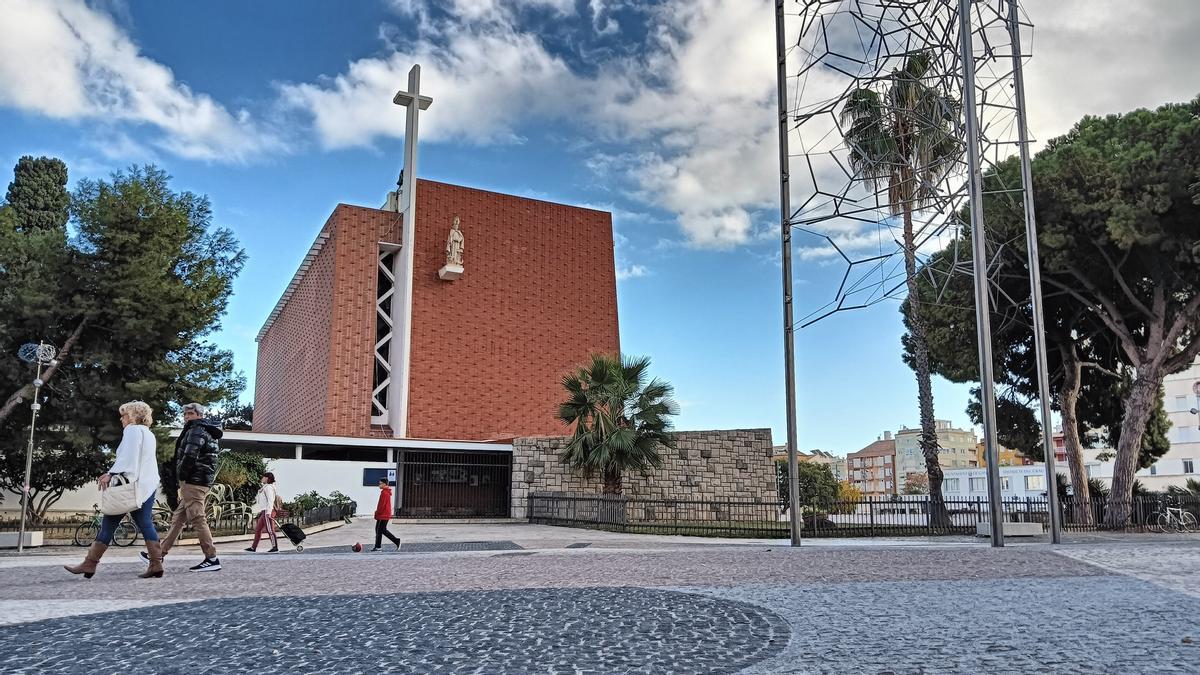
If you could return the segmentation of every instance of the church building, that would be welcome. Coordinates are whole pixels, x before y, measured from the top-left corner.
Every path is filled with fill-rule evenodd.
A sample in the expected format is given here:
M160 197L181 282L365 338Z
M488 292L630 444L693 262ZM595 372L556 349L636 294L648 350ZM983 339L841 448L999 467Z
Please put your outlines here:
M394 482L395 514L400 517L521 517L530 493L590 488L559 464L561 438L570 432L556 414L566 395L561 380L596 353L620 355L612 224L610 213L427 180L417 174L417 118L433 101L419 93L419 67L412 68L408 89L397 94L394 102L407 108L404 167L399 185L381 208L337 204L259 333L253 432L226 431L222 447L257 452L269 459L284 498L308 491L345 493L358 503L358 513L372 513L380 477ZM688 433L659 475L632 481L631 488L656 497L749 495L772 500L775 491L768 430Z

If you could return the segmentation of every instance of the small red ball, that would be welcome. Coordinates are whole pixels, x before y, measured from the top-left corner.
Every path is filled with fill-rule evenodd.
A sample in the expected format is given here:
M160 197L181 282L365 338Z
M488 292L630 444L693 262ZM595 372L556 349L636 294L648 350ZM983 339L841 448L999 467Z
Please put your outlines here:
M361 543L356 542L352 547L352 551L356 553L358 553L362 551L363 547Z

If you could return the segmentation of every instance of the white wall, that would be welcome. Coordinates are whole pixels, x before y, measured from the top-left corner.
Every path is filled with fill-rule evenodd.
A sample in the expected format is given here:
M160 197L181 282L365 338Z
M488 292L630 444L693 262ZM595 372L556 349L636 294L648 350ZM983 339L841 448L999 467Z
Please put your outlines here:
M373 515L379 492L378 486L363 487L363 468L393 469L396 464L385 462L367 462L283 459L268 459L268 469L275 474L279 493L285 501L291 501L296 495L315 490L324 497L336 490L342 492L357 502L357 514ZM68 515L76 513L91 514L99 496L95 483L90 482L78 490L66 493L50 510L50 515ZM8 517L20 517L20 495L6 493L0 509Z
M268 469L274 473L278 492L286 502L292 500L296 495L314 490L325 497L335 490L344 493L357 503L357 515L373 515L378 499L379 491L378 485L362 486L364 469L394 469L396 464L385 462L363 462L318 460L270 459Z
M1002 484L1007 483L1007 487L1001 490L1002 499L1043 498L1046 494L1045 465L1029 465L1027 466L999 467ZM943 494L947 499L987 499L986 484L987 471L983 468L975 469L953 469L944 471ZM975 479L977 489L971 489L971 479ZM1026 477L1034 477L1032 481L1027 482ZM1034 484L1030 487L1026 487L1030 483Z

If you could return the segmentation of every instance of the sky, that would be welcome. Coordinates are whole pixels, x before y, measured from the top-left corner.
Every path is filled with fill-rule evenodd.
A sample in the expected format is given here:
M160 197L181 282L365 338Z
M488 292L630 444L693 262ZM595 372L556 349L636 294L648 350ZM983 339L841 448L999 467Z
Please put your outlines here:
M379 206L402 163L403 110L390 102L414 62L423 66L422 91L435 101L422 118L420 174L427 178L613 212L622 346L627 353L652 357L654 374L673 383L681 406L677 429L771 427L777 444L785 440L773 5L770 0L441 0L139 2L62 0L0 0L0 166L13 166L21 155L53 155L67 161L71 181L101 179L134 163L155 163L172 174L174 188L210 196L216 225L232 229L249 256L215 342L232 351L249 384L243 400L252 400L256 350L255 336L335 204ZM1023 4L1035 28L1026 74L1031 133L1040 142L1065 132L1081 117L1186 100L1200 94L1200 4L1190 0L1029 0ZM799 445L844 454L917 420L915 379L900 359L901 322L895 301L839 315L796 333ZM824 305L839 273L815 242L798 241L795 274L797 315ZM936 416L966 427L967 386L936 380Z

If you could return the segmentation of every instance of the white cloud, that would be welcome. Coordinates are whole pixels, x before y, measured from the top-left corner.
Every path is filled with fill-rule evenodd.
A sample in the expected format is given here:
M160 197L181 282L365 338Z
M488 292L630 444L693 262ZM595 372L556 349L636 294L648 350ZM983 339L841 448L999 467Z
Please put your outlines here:
M1034 0L1025 4L1029 19L1033 22L1032 57L1025 69L1031 132L1040 143L1067 132L1084 114L1100 115L1123 112L1140 107L1154 108L1164 103L1190 100L1200 93L1200 38L1200 4L1192 0L1160 0L1151 3L1085 0Z
M282 90L286 104L310 112L320 141L325 148L368 146L378 137L402 137L404 128L404 111L391 102L396 91L407 83L407 74L414 62L422 65L421 90L434 98L431 108L421 119L421 139L433 141L467 141L476 143L521 142L518 126L537 116L556 115L577 95L580 84L562 60L550 55L534 35L516 32L506 25L490 23L451 35L444 46L420 40L407 51L395 52L385 58L364 58L350 64L346 73L324 82L283 85Z
M207 95L193 92L187 85L177 81L170 69L140 54L138 48L107 14L90 8L80 0L5 0L4 20L0 22L0 103L53 118L150 125L160 131L153 144L171 153L191 159L240 162L283 147L275 137L258 126L244 110L230 112Z
M635 264L630 266L619 267L616 271L616 277L618 281L622 281L630 279L643 277L649 275L649 270L644 266Z
M599 65L597 76L581 76L548 51L538 36L514 27L513 8L538 6L573 12L574 2L543 0L455 0L454 19L430 27L423 39L401 43L387 56L356 60L342 74L325 81L283 86L286 104L310 113L321 144L329 148L368 146L377 138L403 136L402 112L389 102L413 63L422 63L422 89L435 99L421 126L423 140L486 143L522 142L521 129L547 119L578 124L590 136L612 143L637 146L638 152L619 155L596 154L588 164L609 182L627 182L641 201L673 212L690 245L725 248L756 240L751 211L772 205L776 190L772 14L769 0L670 0L651 12L651 41L642 57L619 57ZM598 32L607 32L613 3L593 0L588 6ZM396 0L397 9L428 18L428 5L414 0Z

